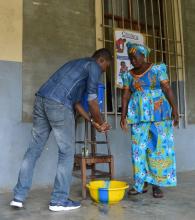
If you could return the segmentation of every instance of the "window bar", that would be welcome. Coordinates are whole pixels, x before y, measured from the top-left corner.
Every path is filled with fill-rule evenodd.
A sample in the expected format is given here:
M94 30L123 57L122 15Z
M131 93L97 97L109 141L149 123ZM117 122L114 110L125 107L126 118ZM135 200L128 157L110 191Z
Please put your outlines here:
M175 59L176 69L175 67L176 76L177 96L177 102L179 114L179 116L181 112L180 109L180 96L179 92L180 90L178 73L177 70L178 72L177 66L178 68L178 57L176 55L178 53L176 39L177 38L176 33L176 23L175 18L176 20L175 16L171 16L173 31L173 37L175 41L174 44L174 52L176 53L175 56L174 55ZM175 11L174 4L175 3L171 2L171 10L173 15L176 13L174 13ZM179 123L178 127L180 127L180 120Z
M169 44L169 33L168 20L167 11L167 7L166 0L164 0L164 6L163 4L164 8L165 18L166 34L167 46L167 51L169 51L169 47L170 49ZM168 68L169 74L170 82L172 82L172 80L170 68L169 65L170 67L170 56L168 52Z
M179 26L180 32L179 30L180 34L181 45L181 49L182 57L181 55L182 60L183 70L182 72L184 84L184 91L183 89L184 95L184 127L188 126L187 125L187 110L186 95L186 85L185 70L184 52L183 36L182 33L183 33L182 24L181 6L181 1L179 0L177 0L177 9L179 16Z
M124 30L125 27L124 22L124 0L121 0L121 8L122 22L122 29ZM118 98L117 96L116 98L117 102L116 103L115 120L116 128L118 125L118 119L117 121L118 117L118 108L121 103L118 103ZM121 97L122 93L121 95L121 89L116 89L116 95L120 97ZM122 99L119 99L121 101L122 103Z
M163 52L162 54L163 49L162 36L162 30L161 15L160 4L159 0L158 0L157 5L158 3L158 11L159 19L160 33L160 38L161 52L161 60L163 63Z
M109 25L104 24L104 27L109 28L113 28L111 27L113 26Z
M131 31L133 29L132 20L132 1L131 3L132 0L127 1L129 2L129 13L130 25Z
M115 79L112 73L114 73L115 69L115 67L109 69L111 69L111 90L112 98L111 96L112 100L112 114L111 115L115 114L115 110L113 109L116 107L113 107L115 104L115 98L116 100L115 95L113 98L113 94L115 94ZM115 13L114 12L113 1L115 0L111 0L111 6L112 22L112 33L113 35L112 42L114 45L115 43L114 37L115 38L113 31L114 33L114 28L115 24L114 15ZM113 46L113 50L115 50L115 45ZM113 85L114 87L114 92L113 89ZM114 53L116 52L114 51L113 51ZM116 122L115 123L116 125Z
M147 20L147 11L146 4L146 0L144 0L144 7L145 13L144 11L145 17L145 25L146 39L146 44L148 47L148 33Z
M153 37L153 41L154 55L154 61L156 64L156 51L155 50L156 46L155 41L155 36L154 38L155 34L154 21L154 15L153 4L153 0L149 1L151 2L151 6L152 18L152 25Z
M174 39L170 38L162 37L162 41L163 40L167 40L168 38L169 41L173 41L174 43ZM156 39L160 39L161 37L156 35L153 37ZM152 37L154 36L150 34L146 34L149 36L147 37ZM181 43L181 41L176 41L179 43Z
M110 68L111 72L111 90L112 98L111 96L112 102L112 109L114 109L115 97L113 96L114 92L113 89L114 91L113 86L115 89L115 85L113 77L114 77L112 73L114 72L113 69ZM111 29L113 35L113 29L115 23L114 16L114 15L113 0L110 1L112 1L111 4L111 10L110 12L112 16L111 21L112 25L110 26L112 30ZM113 43L111 44L114 44L114 35L112 38L113 39L109 41ZM114 46L113 50L115 48L115 44Z
M117 128L117 90L115 82L115 79L114 82L114 98L115 96L114 102L114 106L115 120L115 128ZM113 31L115 29L114 14L115 5L113 4L115 4L114 0L111 0L112 4L112 20L113 24L112 22L113 27ZM114 46L114 51L115 49L115 44ZM112 75L111 77L113 77Z
M104 0L101 0L102 10L102 33L103 43L104 48L105 46L105 28L104 15Z
M112 28L114 29L115 24L114 15L115 14L114 9L114 5L113 1L115 0L111 0L112 12Z
M105 39L105 42L113 44L115 42L113 40L109 40Z
M125 0L121 0L121 8L122 22L122 27L124 30L124 12L123 8L124 6L124 2L123 1Z
M104 100L104 115L106 122L107 120L107 93L106 78L106 74L103 74L104 82L105 89L104 92L105 99ZM103 28L102 26L103 30L103 47L105 47L105 27L104 12L104 0L102 0L102 22Z
M137 19L138 27L138 31L141 32L140 24L140 20L139 9L139 0L136 1L137 5Z

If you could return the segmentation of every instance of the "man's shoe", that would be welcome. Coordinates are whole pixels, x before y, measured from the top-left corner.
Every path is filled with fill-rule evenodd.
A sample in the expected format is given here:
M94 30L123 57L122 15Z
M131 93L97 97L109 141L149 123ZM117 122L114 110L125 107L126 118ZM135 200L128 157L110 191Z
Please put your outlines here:
M14 199L10 202L10 206L13 207L18 208L22 208L23 206L23 202L16 199Z
M67 201L62 203L50 202L49 206L49 210L54 211L67 211L77 209L81 207L81 203L79 202L75 202L71 200L67 200Z

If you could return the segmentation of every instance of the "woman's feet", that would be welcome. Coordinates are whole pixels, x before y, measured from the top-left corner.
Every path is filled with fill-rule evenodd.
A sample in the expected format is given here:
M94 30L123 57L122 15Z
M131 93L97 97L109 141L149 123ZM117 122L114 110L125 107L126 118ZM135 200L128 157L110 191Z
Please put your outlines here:
M163 198L164 196L163 192L160 188L159 186L154 185L152 186L153 196L155 198ZM132 188L128 191L128 195L137 195L143 193L147 193L148 189L147 190L148 185L146 182L144 185L143 191L141 192L136 191L134 188Z
M153 191L153 197L156 198L163 198L164 194L163 196L163 191L161 190L159 186L153 185L152 189Z
M135 195L145 193L147 193L147 189L146 189L141 192L136 191L134 188L132 188L128 191L128 195Z
M137 191L133 188L132 188L128 191L128 195L135 195L145 193L147 193L148 189L147 191L148 184L146 183L144 183L144 187L142 192L139 192Z

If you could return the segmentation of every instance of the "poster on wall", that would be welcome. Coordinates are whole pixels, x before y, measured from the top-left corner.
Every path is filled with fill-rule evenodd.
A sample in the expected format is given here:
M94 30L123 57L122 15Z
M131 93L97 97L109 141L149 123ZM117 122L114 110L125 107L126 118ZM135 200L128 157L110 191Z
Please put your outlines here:
M123 86L122 80L121 76L127 71L131 70L133 67L130 63L127 52L127 48L126 46L127 42L142 44L144 44L144 36L141 34L137 32L132 31L123 29L116 29L114 30L115 44L115 83L118 88L122 88Z

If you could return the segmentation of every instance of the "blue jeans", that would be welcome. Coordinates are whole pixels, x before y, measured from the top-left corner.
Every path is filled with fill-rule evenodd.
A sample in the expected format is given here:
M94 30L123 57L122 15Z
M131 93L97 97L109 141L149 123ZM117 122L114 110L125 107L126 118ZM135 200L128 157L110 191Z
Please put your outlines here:
M14 198L19 200L24 201L32 184L33 171L37 160L40 156L44 148L45 144L48 138L52 129L58 146L58 160L57 171L54 184L53 191L51 195L51 202L63 202L67 200L69 195L70 188L72 176L72 172L74 160L75 132L75 121L73 112L58 102L37 96L35 100L34 108L33 113L33 119L32 136L30 144L28 149L24 156L23 162L21 167L17 183L14 189Z

